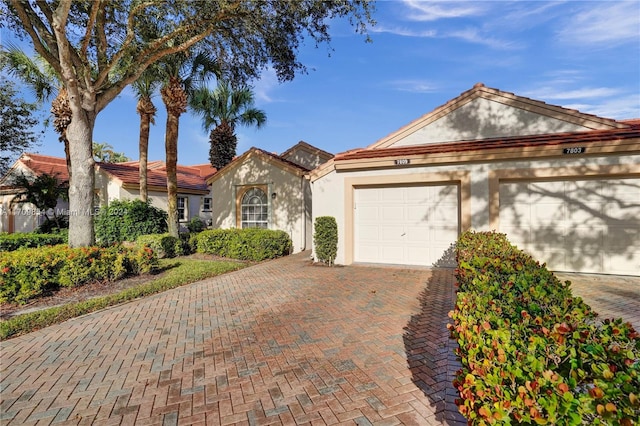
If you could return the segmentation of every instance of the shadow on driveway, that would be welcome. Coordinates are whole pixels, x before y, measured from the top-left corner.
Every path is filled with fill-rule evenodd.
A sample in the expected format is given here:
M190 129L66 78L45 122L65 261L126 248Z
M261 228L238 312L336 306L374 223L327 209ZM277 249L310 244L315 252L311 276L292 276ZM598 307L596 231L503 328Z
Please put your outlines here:
M453 269L434 269L424 289L419 296L420 308L419 313L413 315L405 328L405 332L403 336L407 358L413 382L428 398L435 412L436 420L443 424L456 425L467 425L466 419L458 411L455 400L459 395L452 384L456 372L461 366L454 353L457 343L451 339L447 324L451 321L447 313L453 309L455 302L454 273Z

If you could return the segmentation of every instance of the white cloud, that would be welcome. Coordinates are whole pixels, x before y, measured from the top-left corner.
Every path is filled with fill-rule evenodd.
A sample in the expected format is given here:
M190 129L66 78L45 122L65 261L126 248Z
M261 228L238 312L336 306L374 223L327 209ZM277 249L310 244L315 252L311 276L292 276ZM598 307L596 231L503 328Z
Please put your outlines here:
M593 114L602 117L611 118L619 120L625 119L640 118L640 95L635 94L605 100L596 104L584 104L572 106L566 106L569 108L574 108L586 113Z
M617 1L615 2L585 2L590 8L573 15L564 28L558 32L558 36L561 41L573 44L586 45L607 45L633 42L637 44L640 32L640 1Z
M615 96L622 93L621 88L601 87L590 87L568 90L547 86L528 92L525 96L538 99L547 100L570 100L595 99Z
M433 38L437 36L437 31L433 30L429 30L419 31L409 29L405 27L388 27L381 25L379 25L371 29L371 32L380 33L388 33L392 34L406 37L427 38Z
M280 85L275 70L270 66L262 72L260 78L253 83L253 91L255 95L256 105L264 104L274 102L274 100L272 92Z
M443 36L447 37L451 37L460 39L471 43L485 45L492 48L505 50L512 49L516 49L521 47L520 44L514 41L505 41L495 38L486 36L482 34L475 28L468 28L466 29L452 32Z
M404 3L410 10L406 16L407 19L414 21L433 21L446 18L458 18L479 15L483 13L483 9L479 7L478 3L453 1L428 1L428 2L413 0L405 0Z
M430 82L425 80L396 80L389 83L395 89L401 91L413 93L431 93L439 89Z

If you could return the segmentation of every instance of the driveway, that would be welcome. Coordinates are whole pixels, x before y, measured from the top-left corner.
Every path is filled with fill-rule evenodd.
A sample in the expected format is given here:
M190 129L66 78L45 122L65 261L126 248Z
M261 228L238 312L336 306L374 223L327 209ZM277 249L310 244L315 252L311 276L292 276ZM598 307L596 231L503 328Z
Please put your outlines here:
M631 323L636 330L640 331L640 277L590 274L562 273L554 273L562 281L571 281L572 295L581 297L594 311L598 312L600 320L611 318L621 318Z
M412 269L357 266L330 268L310 265L308 252L269 262L85 316L1 343L0 423L14 425L37 424L164 424L250 425L305 424L410 425L465 424L453 403L455 396L451 383L457 365L446 327L448 311L453 308L453 271L449 269Z

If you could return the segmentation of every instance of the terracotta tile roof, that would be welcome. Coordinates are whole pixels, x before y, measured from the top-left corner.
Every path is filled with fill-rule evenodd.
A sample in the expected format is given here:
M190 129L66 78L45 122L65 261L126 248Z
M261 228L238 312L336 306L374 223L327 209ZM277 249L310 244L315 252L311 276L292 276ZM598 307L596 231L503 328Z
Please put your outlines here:
M333 157L333 154L318 148L304 141L299 141L298 143L288 149L279 156L286 157L299 148L307 149L308 151L315 152L324 157L328 159Z
M303 166L293 162L286 159L281 156L274 153L271 153L262 149L254 147L253 147L249 149L252 150L258 151L268 156L295 168L299 169L305 172L307 172L312 170Z
M17 160L34 172L36 176L47 174L56 177L59 181L64 183L69 181L69 175L65 158L56 157L38 154L25 153Z
M139 186L139 167L138 162L129 162L127 163L97 163L99 169L116 178L122 182L126 186ZM208 191L208 187L198 168L178 165L177 168L178 190L187 190ZM148 168L147 172L148 186L152 186L162 188L166 188L166 168L164 164L160 165L154 163L154 168Z
M519 136L468 141L437 143L421 145L373 149L363 149L336 154L335 162L347 160L430 154L454 152L462 152L504 148L526 147L573 144L579 143L584 144L625 139L640 139L640 119L638 124L630 124L627 128L621 129L558 133L541 135Z

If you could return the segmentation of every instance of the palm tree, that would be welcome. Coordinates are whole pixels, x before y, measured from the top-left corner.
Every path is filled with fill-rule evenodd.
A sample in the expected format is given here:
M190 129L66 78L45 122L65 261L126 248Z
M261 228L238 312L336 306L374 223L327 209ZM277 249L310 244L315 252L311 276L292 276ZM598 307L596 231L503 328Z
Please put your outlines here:
M70 123L72 115L66 90L62 84L60 78L50 65L37 54L33 59L16 46L9 43L6 50L2 51L1 68L7 68L11 74L20 79L32 90L38 102L43 103L49 99L57 92L56 96L52 103L51 112L54 117L53 128L60 135L59 140L64 143L65 154L69 176L71 176L71 165L68 140L66 134L66 130Z
M148 198L147 180L148 149L149 143L150 125L155 123L155 117L157 110L152 100L152 96L160 84L160 77L157 68L153 66L145 71L142 75L132 86L138 100L137 105L137 111L140 116L139 145L139 183L140 200L146 202Z
M199 53L191 58L183 54L177 54L167 57L161 65L160 71L164 77L164 84L160 91L162 99L167 111L167 116L165 136L165 145L167 184L168 218L168 233L177 238L179 234L178 223L177 192L177 152L179 125L179 118L187 109L189 95L197 84L202 84L211 74L219 75L219 69L216 63L205 53Z
M194 112L203 117L203 128L207 131L211 130L210 137L210 161L213 166L219 169L231 162L236 154L237 138L235 134L236 125L250 126L254 125L260 129L266 122L266 116L265 112L254 107L254 96L252 90L247 85L234 90L227 82L219 82L217 87L213 91L206 87L201 87L196 90L190 100L190 106Z
M92 151L95 161L105 163L120 163L129 161L129 158L123 153L114 151L113 146L107 143L100 143L93 141Z

